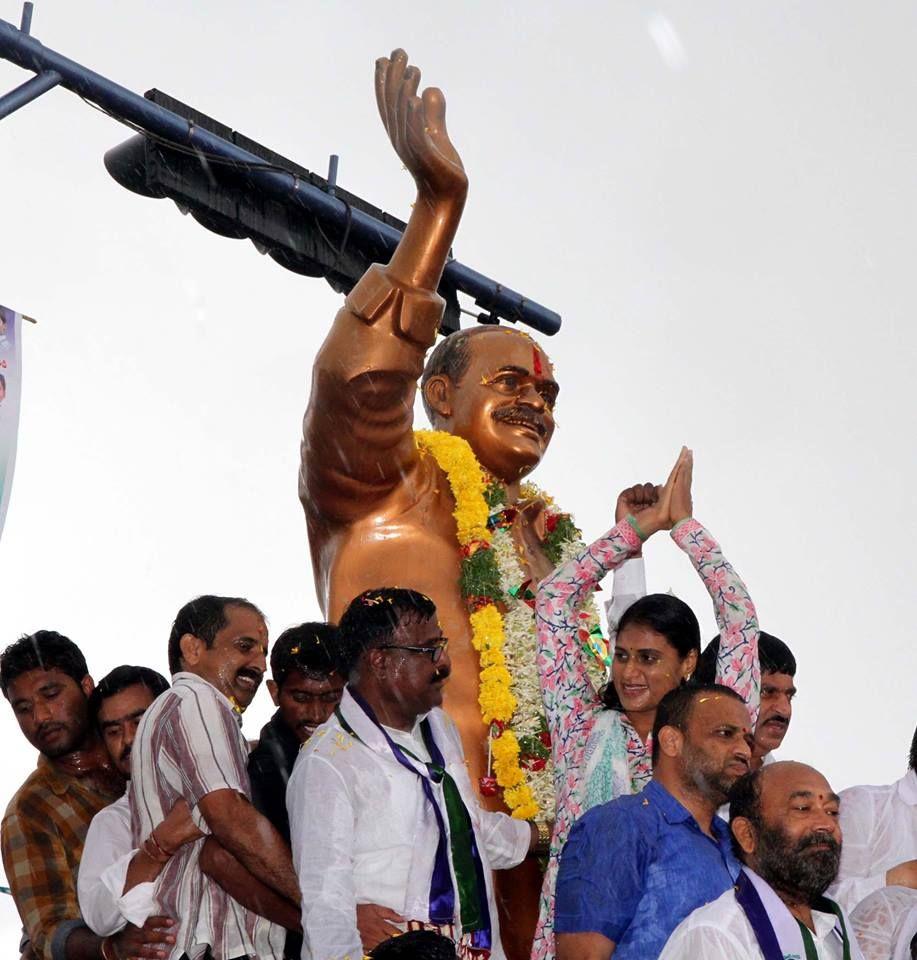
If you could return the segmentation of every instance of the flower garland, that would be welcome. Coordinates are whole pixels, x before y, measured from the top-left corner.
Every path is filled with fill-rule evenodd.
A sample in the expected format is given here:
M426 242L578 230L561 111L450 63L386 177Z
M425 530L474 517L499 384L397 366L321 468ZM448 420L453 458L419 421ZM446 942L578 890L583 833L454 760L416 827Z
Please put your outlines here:
M469 612L473 647L480 653L479 702L484 723L489 725L489 745L493 774L481 779L482 794L495 795L499 786L506 805L516 819L533 819L541 812L553 817L554 796L549 737L543 711L536 661L535 600L511 532L518 510L505 505L505 490L500 482L487 478L467 440L442 431L415 431L415 438L420 454L430 454L447 476L455 502L454 513L462 559L460 588ZM559 511L551 499L529 483L522 490L524 500L540 498L547 504L545 554L557 566L583 550L580 534L569 515ZM591 599L584 609L580 639L594 656L590 663L599 683L605 680L609 660L595 607Z

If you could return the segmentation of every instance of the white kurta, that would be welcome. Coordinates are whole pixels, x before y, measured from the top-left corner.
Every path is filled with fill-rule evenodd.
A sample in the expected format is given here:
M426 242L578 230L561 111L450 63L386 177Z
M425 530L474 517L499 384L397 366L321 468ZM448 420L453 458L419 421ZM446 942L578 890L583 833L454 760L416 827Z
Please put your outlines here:
M855 786L840 792L840 821L843 837L841 863L837 881L829 891L829 896L841 903L847 911L852 911L860 901L886 884L885 874L889 869L917 857L917 773L910 771L901 780L886 786Z
M861 901L850 916L865 960L911 960L910 943L917 934L917 890L898 886L882 888Z
M303 960L359 960L364 954L356 924L356 904L372 903L393 909L407 920L429 921L428 897L438 839L436 822L417 775L401 766L387 748L378 751L353 738L333 715L307 742L298 755L286 793L291 827L293 860L302 892ZM453 777L471 816L484 868L493 935L493 958L503 959L490 871L518 865L527 853L531 835L529 823L483 810L477 802L466 768L458 731L445 713L437 708L428 715L449 774ZM366 717L346 689L340 707L348 723L359 733ZM441 785L433 785L434 795L446 820Z
M140 927L154 911L154 882L140 883L126 894L122 895L129 865L136 850L132 847L130 802L126 793L122 798L102 809L91 821L86 838L78 876L78 895L81 914L86 924L99 936L107 936L121 930L128 921Z
M735 890L731 888L715 900L695 910L673 931L658 960L763 960L763 954L744 911L736 899ZM814 925L813 940L819 960L843 960L843 942L835 931L837 921L834 914L812 911ZM791 926L796 924L789 911L759 877L752 878L775 927L784 922ZM862 960L862 955L853 940L853 932L849 919L844 918L851 941L851 960Z

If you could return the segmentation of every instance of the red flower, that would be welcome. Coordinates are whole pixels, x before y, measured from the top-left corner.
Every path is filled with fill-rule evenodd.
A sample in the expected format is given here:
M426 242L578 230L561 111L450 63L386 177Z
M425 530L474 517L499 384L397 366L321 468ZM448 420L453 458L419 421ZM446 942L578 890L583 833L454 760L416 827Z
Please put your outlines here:
M497 795L498 790L498 786L496 778L492 776L482 776L479 781L479 786L481 794L486 797L492 797Z

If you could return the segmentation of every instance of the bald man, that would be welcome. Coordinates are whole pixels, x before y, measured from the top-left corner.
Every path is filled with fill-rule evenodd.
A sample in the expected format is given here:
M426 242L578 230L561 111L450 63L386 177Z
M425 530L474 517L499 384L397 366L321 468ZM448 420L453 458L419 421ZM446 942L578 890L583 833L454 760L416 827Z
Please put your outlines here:
M730 824L735 850L744 867L736 885L716 900L696 910L675 929L659 960L711 960L728 956L732 960L767 960L771 957L788 957L863 960L850 923L841 907L823 895L839 871L842 836L838 820L839 798L822 774L812 767L796 762L775 762L741 778L730 792Z

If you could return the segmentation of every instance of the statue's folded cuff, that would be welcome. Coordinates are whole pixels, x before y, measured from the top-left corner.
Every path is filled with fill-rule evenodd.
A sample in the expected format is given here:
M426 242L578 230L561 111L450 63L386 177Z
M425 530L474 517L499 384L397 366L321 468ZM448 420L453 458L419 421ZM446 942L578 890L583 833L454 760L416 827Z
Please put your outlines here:
M385 267L375 264L370 267L348 296L347 301L348 308L370 326L385 317L390 317L395 331L403 338L416 344L426 350L434 343L443 313L445 301L436 292L402 287L391 279L385 272Z

